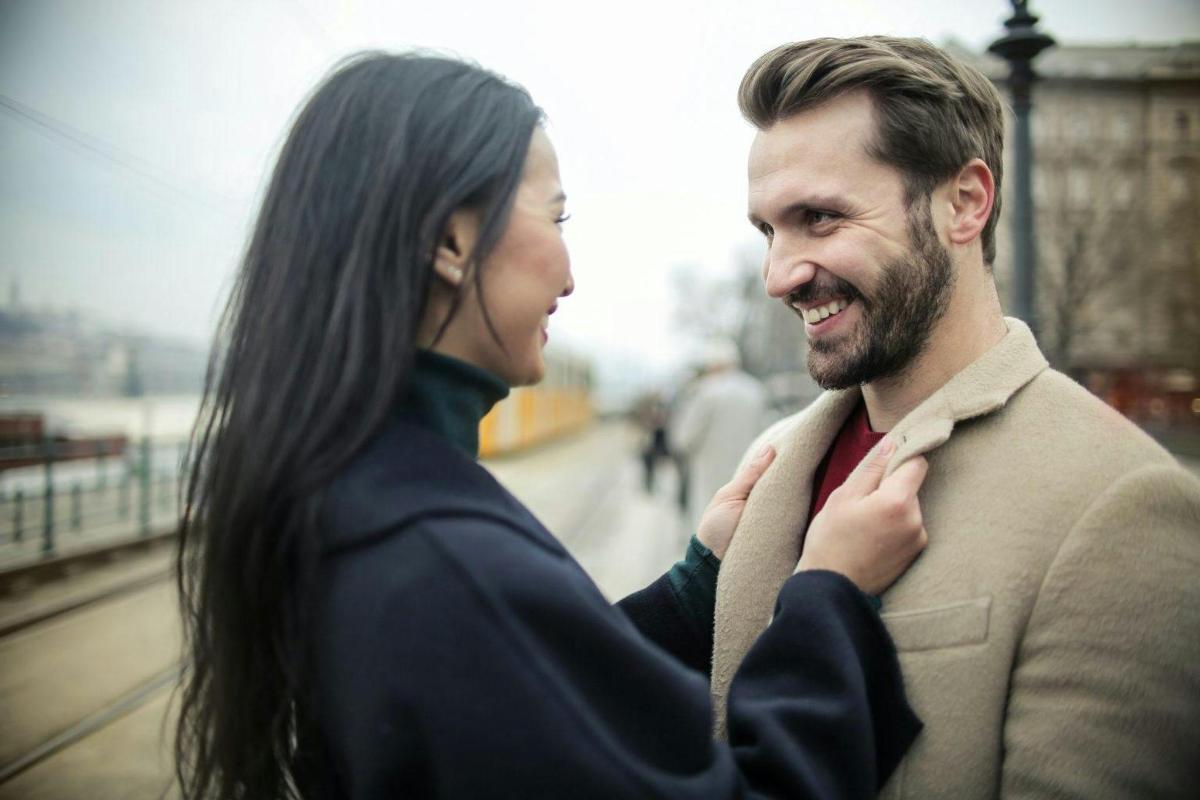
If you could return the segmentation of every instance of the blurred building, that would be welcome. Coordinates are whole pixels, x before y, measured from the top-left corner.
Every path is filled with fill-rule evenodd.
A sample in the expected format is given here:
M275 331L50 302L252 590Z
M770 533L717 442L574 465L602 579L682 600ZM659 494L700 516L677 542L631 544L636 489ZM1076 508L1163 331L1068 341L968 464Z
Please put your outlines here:
M1055 367L1075 376L1123 411L1152 422L1199 418L1200 372L1200 41L1170 46L1098 46L1058 45L1037 58L1032 130L1035 156L1033 179L1037 245L1037 296L1041 345ZM998 238L997 274L1005 300L1011 265L1011 181L1007 182ZM952 44L949 48L980 66L1004 91L1008 66L998 58L972 53Z
M0 310L0 395L90 396L95 397L137 397L145 395L198 394L202 389L207 356L203 348L190 343L116 330L72 311L56 312L33 310L10 300L9 306Z

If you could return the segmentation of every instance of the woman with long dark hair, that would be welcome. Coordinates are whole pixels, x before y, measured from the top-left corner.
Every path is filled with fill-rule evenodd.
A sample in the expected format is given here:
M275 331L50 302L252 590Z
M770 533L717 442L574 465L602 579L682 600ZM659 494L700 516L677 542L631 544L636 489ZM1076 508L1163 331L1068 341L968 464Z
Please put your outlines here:
M277 162L213 356L182 522L179 573L188 658L176 747L178 775L185 798L378 797L872 797L920 728L905 700L894 651L869 598L901 574L924 544L915 495L924 466L907 464L883 482L890 499L876 502L883 462L870 464L811 525L798 573L782 589L775 621L745 662L729 699L730 743L713 742L706 681L716 571L752 485L772 461L767 450L717 495L680 565L646 589L611 607L560 544L476 462L478 421L510 388L541 379L548 317L574 287L560 230L564 200L553 150L540 125L541 112L523 90L476 66L438 56L365 54L340 64L303 106Z

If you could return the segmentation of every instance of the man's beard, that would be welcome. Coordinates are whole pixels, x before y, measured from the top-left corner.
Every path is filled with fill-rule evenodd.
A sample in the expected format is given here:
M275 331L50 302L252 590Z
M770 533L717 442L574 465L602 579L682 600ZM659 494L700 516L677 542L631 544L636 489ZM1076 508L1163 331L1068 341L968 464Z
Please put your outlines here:
M884 265L871 298L867 297L846 281L836 277L833 283L819 286L814 282L795 292L795 298L802 301L816 299L816 292L833 293L861 303L859 329L853 337L819 337L809 343L808 369L815 381L824 389L842 389L897 375L905 371L925 349L935 324L945 313L954 285L955 278L949 254L933 228L928 198L922 209L909 211L908 231L912 246L905 255Z

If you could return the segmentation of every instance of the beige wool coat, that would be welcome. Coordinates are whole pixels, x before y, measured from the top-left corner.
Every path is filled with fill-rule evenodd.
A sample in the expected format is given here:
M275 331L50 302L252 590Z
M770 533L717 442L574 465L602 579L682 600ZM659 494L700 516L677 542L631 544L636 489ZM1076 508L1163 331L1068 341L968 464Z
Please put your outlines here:
M887 471L922 453L931 465L919 497L931 543L911 568L883 597L883 618L896 644L909 695L926 728L882 792L884 798L967 800L987 798L1200 798L1200 483L1141 431L1069 379L1049 368L1026 325L1010 318L1008 336L895 425L898 448ZM770 620L777 593L798 562L814 472L861 393L856 389L826 393L806 410L773 426L749 452L770 440L779 455L755 488L719 574L712 687L720 736L729 682L748 648Z

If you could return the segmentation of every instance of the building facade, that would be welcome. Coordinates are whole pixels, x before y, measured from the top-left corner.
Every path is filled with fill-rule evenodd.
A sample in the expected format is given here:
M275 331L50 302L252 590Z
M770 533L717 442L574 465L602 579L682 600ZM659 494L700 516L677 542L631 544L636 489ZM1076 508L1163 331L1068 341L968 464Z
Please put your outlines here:
M1034 147L1033 186L1037 253L1036 276L1039 339L1052 364L1080 379L1127 414L1155 423L1200 419L1200 169L1200 41L1168 46L1056 46L1039 56L1031 122ZM1011 265L1012 180L1008 180L1000 224L996 273L1006 302ZM958 50L958 54L974 60L1006 95L1007 64L996 58Z

